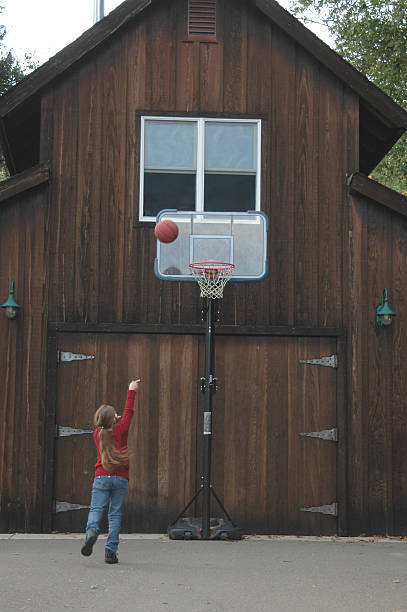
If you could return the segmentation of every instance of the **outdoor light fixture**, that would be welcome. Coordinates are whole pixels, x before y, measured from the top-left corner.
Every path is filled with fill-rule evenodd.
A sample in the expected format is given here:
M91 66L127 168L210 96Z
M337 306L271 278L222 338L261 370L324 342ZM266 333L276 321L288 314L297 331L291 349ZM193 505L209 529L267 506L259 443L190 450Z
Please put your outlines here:
M392 311L388 303L388 292L387 288L385 288L382 295L382 300L381 304L377 307L376 312L376 322L378 326L387 326L391 325L393 317L395 316L395 312Z
M18 309L21 307L16 301L14 297L14 279L11 284L11 287L8 299L1 307L5 309L6 318L13 319L17 316Z

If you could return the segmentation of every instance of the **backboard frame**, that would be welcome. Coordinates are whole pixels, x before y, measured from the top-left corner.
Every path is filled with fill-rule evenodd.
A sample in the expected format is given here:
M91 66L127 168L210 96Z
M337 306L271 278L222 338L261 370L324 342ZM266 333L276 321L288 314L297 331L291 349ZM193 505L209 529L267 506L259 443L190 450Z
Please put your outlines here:
M268 229L268 218L266 214L260 211L252 210L244 212L206 211L185 211L173 209L166 209L159 212L156 219L157 224L164 219L169 218L178 224L182 224L182 216L185 223L190 217L190 225L202 223L216 223L221 224L223 220L231 219L230 223L231 227L229 234L207 233L199 234L187 232L183 234L181 225L179 225L179 235L173 243L162 243L157 239L157 248L154 266L154 273L160 280L180 282L196 282L189 268L189 264L195 261L214 260L213 254L198 249L200 243L208 239L219 242L220 257L215 259L225 262L235 264L234 248L239 249L239 241L232 232L233 223L240 224L250 220L259 225L257 235L262 247L257 256L257 273L249 276L244 274L234 273L229 282L257 282L263 280L268 275L267 245ZM184 247L182 251L184 258L188 255L189 259L183 262L183 272L176 273L177 268L175 262L167 268L165 263L168 253L174 252L174 261L176 260L175 249L180 248L178 240L184 240ZM175 271L164 273L164 269L172 269ZM189 236L189 244L185 243Z

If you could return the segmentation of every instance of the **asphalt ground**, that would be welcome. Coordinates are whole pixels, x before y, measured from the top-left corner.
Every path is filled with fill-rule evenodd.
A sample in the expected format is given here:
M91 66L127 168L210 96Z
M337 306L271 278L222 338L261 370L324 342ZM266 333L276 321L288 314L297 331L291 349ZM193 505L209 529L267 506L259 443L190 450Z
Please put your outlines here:
M171 541L165 536L122 535L119 552L120 564L108 565L104 563L104 536L96 542L92 556L87 558L80 555L83 535L41 535L0 534L0 612L63 612L69 610L133 612L316 612L348 611L353 612L407 612L407 542L389 539L343 538L252 537L236 542L210 541Z

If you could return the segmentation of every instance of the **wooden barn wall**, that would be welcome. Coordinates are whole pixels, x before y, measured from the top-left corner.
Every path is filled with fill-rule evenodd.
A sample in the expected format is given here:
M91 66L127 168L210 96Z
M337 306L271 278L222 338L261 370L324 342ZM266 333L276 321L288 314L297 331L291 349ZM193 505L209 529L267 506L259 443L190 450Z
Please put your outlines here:
M42 480L44 472L43 458L45 442L43 432L45 397L44 344L46 340L46 274L44 262L46 231L46 188L37 188L0 204L1 239L0 244L0 294L3 302L7 297L11 282L15 280L15 296L21 308L16 319L8 320L1 312L0 321L0 372L2 380L0 398L0 531L22 530L27 531L40 531L42 516Z
M354 195L351 199L351 229L349 235L351 274L351 300L349 304L349 360L351 365L348 378L348 493L349 523L352 533L407 535L407 464L405 458L405 450L407 427L407 379L405 373L405 357L407 350L407 219L370 200ZM383 288L388 288L391 308L397 313L391 327L376 327L376 308L381 302Z
M200 308L196 286L159 281L153 274L155 243L152 224L138 223L139 151L139 112L232 116L243 114L263 118L262 167L262 210L270 216L269 262L271 271L264 283L229 285L222 307L222 323L240 325L342 326L343 319L342 279L345 262L342 236L347 220L344 210L346 173L357 170L358 110L357 97L252 6L221 0L218 43L190 42L186 36L186 2L154 4L130 27L62 78L45 93L42 104L41 160L50 160L52 169L50 232L52 239L50 254L50 320L64 322L118 322L184 324L200 322Z

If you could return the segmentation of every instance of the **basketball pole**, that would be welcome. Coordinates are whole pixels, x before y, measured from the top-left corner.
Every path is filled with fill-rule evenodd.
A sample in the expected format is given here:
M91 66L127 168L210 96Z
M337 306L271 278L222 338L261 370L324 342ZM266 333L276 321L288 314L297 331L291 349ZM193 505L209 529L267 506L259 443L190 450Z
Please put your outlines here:
M206 540L211 538L210 526L211 500L211 494L213 494L219 506L231 524L235 527L234 523L215 491L211 483L212 445L212 396L216 391L216 386L217 380L214 376L215 334L216 310L214 304L216 299L209 297L206 300L206 322L205 345L205 377L201 382L203 383L201 387L205 394L205 407L203 423L204 448L203 459L202 491L203 495L202 506L202 539Z
M201 487L197 490L192 498L179 514L175 520L171 523L170 527L174 526L178 521L197 499L202 492L201 539L206 540L211 539L211 520L210 516L211 510L211 495L213 495L219 506L233 527L236 527L232 519L219 498L211 484L212 428L212 395L216 390L216 379L213 372L214 364L215 344L214 340L215 336L215 327L216 311L213 298L208 297L206 300L206 308L202 309L203 317L206 311L205 352L205 377L201 378L201 390L205 395L205 403L203 423L203 459L202 480Z
M213 370L215 345L214 340L215 316L215 311L212 298L206 298L206 323L205 346L205 377L204 382L205 402L205 406L203 427L204 443L203 466L203 501L202 524L202 531L203 539L209 539L210 533L210 506L211 484L211 462L212 440L212 395L216 390L216 381Z

